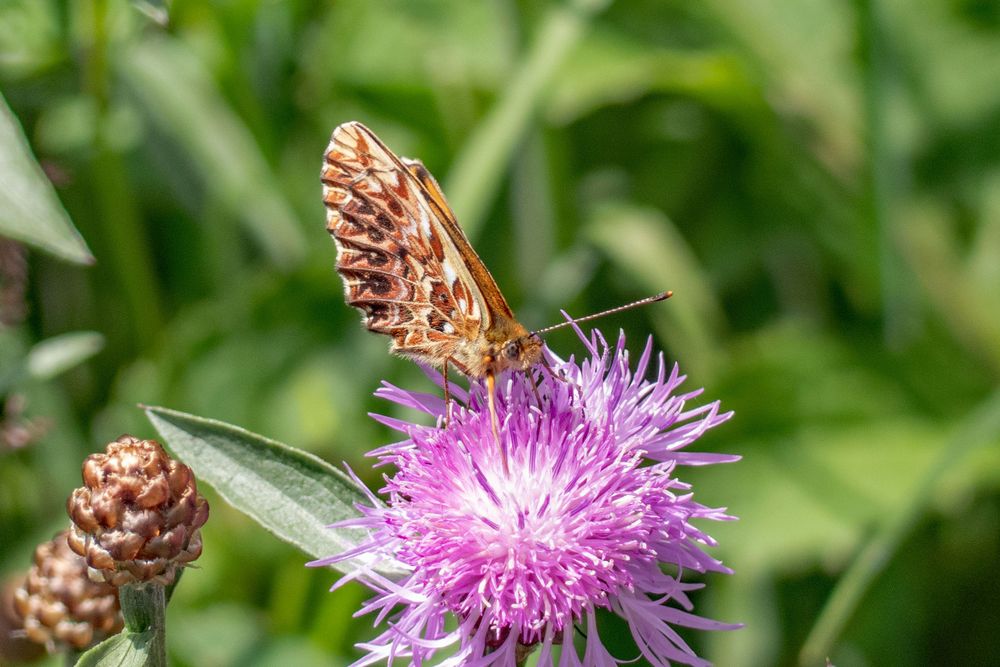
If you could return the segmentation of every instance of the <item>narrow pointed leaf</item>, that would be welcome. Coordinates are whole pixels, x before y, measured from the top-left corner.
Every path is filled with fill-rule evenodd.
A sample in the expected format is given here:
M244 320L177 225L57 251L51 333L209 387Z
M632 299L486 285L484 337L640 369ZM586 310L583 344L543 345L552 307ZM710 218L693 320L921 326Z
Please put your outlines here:
M329 529L327 524L359 516L355 503L371 504L363 492L348 476L314 455L225 423L159 407L145 407L146 414L165 442L195 473L199 480L208 483L231 505L249 516L278 537L316 558L333 555L357 545L366 534L358 529ZM382 568L382 574L397 576L401 571ZM355 568L348 561L340 566L345 572Z
M95 354L102 349L104 342L103 336L95 332L73 332L46 339L33 346L27 357L27 372L32 378L43 380L52 378L72 368Z
M48 338L36 344L27 352L26 356L4 372L0 373L0 393L4 393L17 384L33 380L48 380L78 365L101 350L104 343L104 337L95 332L73 332Z
M94 260L86 244L73 225L58 198L53 187L32 154L29 145L17 120L4 98L0 94L0 234L27 244L65 260L82 264L92 264Z

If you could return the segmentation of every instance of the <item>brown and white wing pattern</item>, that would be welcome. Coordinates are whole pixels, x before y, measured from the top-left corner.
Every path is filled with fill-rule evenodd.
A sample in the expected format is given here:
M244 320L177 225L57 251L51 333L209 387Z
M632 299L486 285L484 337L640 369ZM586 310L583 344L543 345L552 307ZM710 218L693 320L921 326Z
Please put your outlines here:
M422 193L430 206L438 214L437 219L454 245L473 281L479 289L485 305L491 326L496 318L514 320L514 315L491 275L467 239L436 180L419 160L404 158L399 159L423 187Z
M337 244L337 269L345 283L346 303L363 310L366 328L392 337L392 351L438 366L453 356L466 342L478 339L491 323L490 308L476 278L487 271L474 253L467 255L468 242L462 236L458 247L447 224L458 226L432 178L427 174L432 192L419 176L427 173L422 164L409 161L406 165L361 123L351 122L335 128L326 153L322 173L324 201L327 208L327 228ZM497 288L490 277L486 290Z

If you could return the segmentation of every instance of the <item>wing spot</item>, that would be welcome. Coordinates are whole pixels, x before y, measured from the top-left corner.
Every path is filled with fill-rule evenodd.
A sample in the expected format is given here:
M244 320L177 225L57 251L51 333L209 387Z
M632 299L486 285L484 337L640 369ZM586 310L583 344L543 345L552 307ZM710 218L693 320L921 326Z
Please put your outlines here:
M432 286L431 291L431 303L445 306L449 305L450 299L449 295L444 285L439 282L435 282Z
M382 243L386 237L384 232L373 226L358 223L357 226L358 230L364 233L370 241L376 244Z
M355 195L355 190L352 188L352 201L357 202L354 206L354 212L359 215L366 216L370 216L377 213L375 208L371 205L369 201L362 196Z
M365 261L370 265L374 267L383 267L389 263L389 258L383 253L372 250L365 252L363 256Z
M368 272L362 271L357 274L362 288L375 295L385 295L391 293L392 289L392 285L390 279L386 276L376 272Z
M341 218L356 231L360 232L365 230L366 226L358 220L356 216L346 211L341 210Z
M360 308L366 313L365 323L366 327L371 330L377 329L384 326L385 321L390 318L390 312L388 304L378 301L372 301L368 302L363 302L359 304Z
M433 329L440 332L446 332L446 328L450 326L450 323L438 313L435 310L428 314L428 325Z

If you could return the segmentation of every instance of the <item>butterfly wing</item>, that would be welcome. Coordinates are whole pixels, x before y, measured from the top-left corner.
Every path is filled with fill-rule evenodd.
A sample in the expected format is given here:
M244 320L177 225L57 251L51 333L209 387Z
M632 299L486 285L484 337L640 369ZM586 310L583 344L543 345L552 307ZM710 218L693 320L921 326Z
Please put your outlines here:
M428 203L439 213L439 219L449 238L465 261L474 281L482 296L490 322L497 318L515 319L513 313L501 291L470 243L445 198L440 186L421 161L415 159L401 158L401 161L423 187L423 193L427 198Z
M403 164L369 129L353 121L335 129L325 156L322 174L328 228L338 248L337 269L344 280L347 303L362 310L367 328L391 336L393 352L438 365L459 354L468 341L477 341L493 325L497 286L464 236L434 180L420 163ZM511 311L500 295L502 318Z

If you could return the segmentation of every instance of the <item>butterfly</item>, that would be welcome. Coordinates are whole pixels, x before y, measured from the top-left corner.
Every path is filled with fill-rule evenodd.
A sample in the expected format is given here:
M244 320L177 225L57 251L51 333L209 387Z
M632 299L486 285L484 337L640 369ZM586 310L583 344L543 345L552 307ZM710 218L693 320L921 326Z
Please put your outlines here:
M495 435L497 430L494 390L495 377L506 370L525 371L542 361L542 341L538 334L556 327L531 332L517 320L495 281L465 235L436 180L419 160L397 157L369 128L352 120L335 128L325 154L321 175L328 230L337 247L336 269L344 281L346 302L362 311L367 329L391 337L391 352L443 370L446 406L448 402L447 368L451 365L472 379L485 379ZM669 296L665 293L609 311L613 312Z

